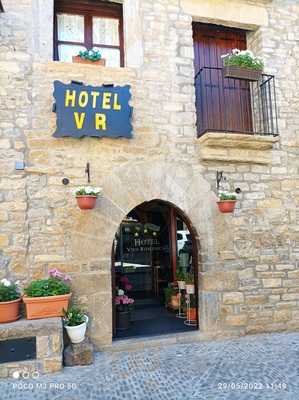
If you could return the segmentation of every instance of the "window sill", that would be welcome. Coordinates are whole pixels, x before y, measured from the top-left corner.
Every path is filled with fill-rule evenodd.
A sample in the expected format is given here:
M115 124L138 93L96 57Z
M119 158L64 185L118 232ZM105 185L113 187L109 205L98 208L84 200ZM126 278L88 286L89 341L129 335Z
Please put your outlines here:
M272 162L272 151L273 147L279 140L278 136L251 135L239 133L232 133L218 132L209 132L205 134L198 139L199 149L199 154L202 161L221 161L237 163L245 163L268 164Z

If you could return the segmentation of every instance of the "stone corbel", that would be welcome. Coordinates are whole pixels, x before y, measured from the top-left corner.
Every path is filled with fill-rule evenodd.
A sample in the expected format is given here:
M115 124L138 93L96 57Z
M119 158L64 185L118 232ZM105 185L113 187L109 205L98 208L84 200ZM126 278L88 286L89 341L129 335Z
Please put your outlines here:
M218 132L208 132L198 139L199 154L202 161L219 161L239 163L245 163L268 164L272 162L272 150L274 145L279 141L279 137L277 136L250 135L246 134Z

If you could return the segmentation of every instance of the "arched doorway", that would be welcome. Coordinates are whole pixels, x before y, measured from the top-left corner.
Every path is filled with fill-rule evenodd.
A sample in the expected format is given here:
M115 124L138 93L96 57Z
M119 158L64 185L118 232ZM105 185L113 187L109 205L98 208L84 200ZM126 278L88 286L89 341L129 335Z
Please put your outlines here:
M112 255L113 324L113 338L124 338L166 334L194 330L199 328L198 319L198 249L197 236L194 228L186 215L174 205L168 202L160 200L151 200L137 206L125 217L117 230L113 244ZM183 285L181 281L185 282L190 286Z

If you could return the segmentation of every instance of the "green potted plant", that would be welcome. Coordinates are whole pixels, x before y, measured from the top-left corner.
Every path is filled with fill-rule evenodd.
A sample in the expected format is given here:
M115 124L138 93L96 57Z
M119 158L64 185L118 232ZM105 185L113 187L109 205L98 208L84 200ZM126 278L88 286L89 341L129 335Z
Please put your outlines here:
M25 305L27 319L34 319L54 317L59 317L64 315L64 310L67 310L70 298L71 297L70 278L56 269L49 270L49 278L32 281L24 290L25 294L23 297L23 301Z
M83 313L82 310L76 307L70 307L66 312L64 309L64 319L63 317L64 326L70 339L71 343L77 344L84 341L87 327L88 320L88 316Z
M134 302L134 299L130 298L126 295L125 295L123 290L119 288L118 293L118 295L116 296L114 300L116 308L116 328L119 330L125 330L129 329L130 325L131 317L131 313Z
M4 323L11 322L16 320L21 316L19 311L21 300L21 296L18 287L18 282L14 283L5 278L0 281L0 323Z
M193 294L195 293L194 278L194 274L192 273L187 273L185 277L185 285L186 293L189 294Z
M255 56L251 51L247 50L240 51L239 49L234 49L231 53L227 54L221 56L223 61L224 76L228 78L233 78L242 79L250 81L258 81L262 74L264 66L263 60L260 58Z
M85 186L87 187L80 187L76 188L74 192L76 197L77 203L80 209L85 210L94 208L96 204L96 201L102 191L102 189L97 187Z
M95 49L87 50L88 49L81 51L80 50L78 55L77 56L73 56L72 59L73 63L80 63L92 65L96 65L105 66L106 62L106 61L102 56L99 50Z
M217 202L218 208L221 213L230 213L234 211L236 202L237 201L237 197L235 193L221 192L219 192L219 198Z

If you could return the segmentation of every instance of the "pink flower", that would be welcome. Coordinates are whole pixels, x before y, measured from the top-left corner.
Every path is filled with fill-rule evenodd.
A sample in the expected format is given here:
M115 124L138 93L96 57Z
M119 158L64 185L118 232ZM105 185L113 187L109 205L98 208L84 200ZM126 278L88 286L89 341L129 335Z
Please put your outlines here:
M115 305L121 305L121 304L125 305L132 304L134 303L134 299L130 298L129 297L125 295L120 295L122 296L116 296L115 299Z
M125 284L125 290L131 290L133 287L130 283L129 284Z

